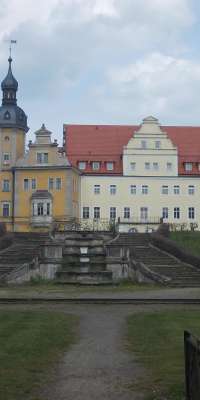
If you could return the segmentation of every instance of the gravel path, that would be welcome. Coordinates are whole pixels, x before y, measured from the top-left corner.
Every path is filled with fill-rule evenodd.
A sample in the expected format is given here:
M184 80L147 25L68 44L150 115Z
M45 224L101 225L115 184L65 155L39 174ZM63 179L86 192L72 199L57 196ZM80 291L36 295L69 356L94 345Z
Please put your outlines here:
M75 314L80 316L80 341L72 347L65 355L49 385L44 388L42 395L42 400L138 400L143 400L143 394L134 392L130 387L138 377L142 375L143 371L141 367L136 363L132 354L126 350L125 334L126 324L125 319L129 312L133 313L133 308L116 307L88 306L77 306L72 309L65 307L68 314L69 310Z

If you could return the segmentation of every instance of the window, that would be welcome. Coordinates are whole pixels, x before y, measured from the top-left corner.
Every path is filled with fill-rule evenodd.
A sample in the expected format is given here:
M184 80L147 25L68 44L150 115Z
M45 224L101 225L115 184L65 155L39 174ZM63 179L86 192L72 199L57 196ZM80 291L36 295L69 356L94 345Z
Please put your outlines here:
M164 219L168 219L168 208L167 207L163 207L162 212L162 218Z
M190 219L194 219L195 217L195 211L194 207L189 207L188 210L188 218Z
M109 170L109 171L114 169L114 163L112 162L107 162L106 165L106 169Z
M9 120L11 117L10 113L7 111L6 111L4 115L4 119ZM8 94L9 94L9 93L8 92ZM8 97L9 97L9 96L8 95Z
M94 185L94 194L100 194L100 185Z
M85 161L81 161L78 163L78 167L81 171L82 170L86 169L86 162Z
M56 190L61 190L61 178L56 178Z
M47 203L46 206L46 215L49 216L50 215L51 207L51 203Z
M174 185L174 194L179 195L180 193L180 189L179 185Z
M172 163L171 162L167 162L167 166L166 164L167 168L167 171L171 171L172 169Z
M95 170L99 170L100 166L100 162L92 162L92 169Z
M10 204L8 203L3 203L3 217L9 217L10 215Z
M83 209L82 213L83 219L89 219L89 207L83 207Z
M100 217L100 207L94 207L94 219L99 219Z
M158 163L157 162L153 162L153 168L154 170L158 170Z
M116 193L116 185L110 185L110 193L111 195L115 195Z
M132 194L136 194L136 185L131 185L130 188L130 193Z
M49 190L53 190L54 188L54 179L50 177L49 179L48 186Z
M141 221L147 221L148 219L148 208L146 207L141 207L140 210L140 215Z
M124 217L125 219L129 219L130 217L130 208L128 207L124 207Z
M141 143L141 147L142 149L146 149L147 147L147 142L144 140L142 140Z
M44 163L48 163L48 153L37 153L37 163L42 164Z
M37 204L37 215L39 216L43 216L44 214L44 204L41 202Z
M34 178L31 180L31 184L32 190L35 190L36 188L36 179Z
M189 185L188 188L188 194L190 195L194 195L195 191L195 189L194 185Z
M148 186L146 185L142 185L142 194L146 194L144 195L148 194Z
M6 179L7 180L3 180L3 191L5 192L9 192L10 190L10 181Z
M174 210L174 219L180 219L180 208L179 207L175 207Z
M10 153L3 153L3 160L4 164L9 164L10 160Z
M150 169L150 163L149 162L145 162L145 169L148 170Z
M136 169L136 163L135 162L131 162L130 165L130 167L132 171Z
M24 181L24 191L28 191L29 189L29 179L25 178Z
M185 171L190 172L188 171L192 171L192 166L193 168L192 163L188 162L187 161L184 165L185 169Z
M116 219L116 207L110 207L110 219Z
M156 149L160 149L161 147L161 142L159 141L155 141L155 147Z
M167 195L168 195L168 186L167 185L163 185L162 188L162 189L161 193Z

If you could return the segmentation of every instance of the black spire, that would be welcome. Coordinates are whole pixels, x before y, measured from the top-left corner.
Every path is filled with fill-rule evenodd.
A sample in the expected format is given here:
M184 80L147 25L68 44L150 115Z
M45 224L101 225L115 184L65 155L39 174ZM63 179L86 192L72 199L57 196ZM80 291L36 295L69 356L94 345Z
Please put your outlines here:
M18 88L18 83L16 79L15 79L13 75L11 66L12 60L11 55L8 60L9 66L7 75L1 84L1 88L3 93L2 104L0 107L0 128L18 128L24 130L26 133L29 129L27 125L27 116L21 108L17 106L17 100L16 95Z
M16 79L14 78L11 67L12 59L13 58L9 57L8 62L9 62L9 66L7 75L3 81L2 80L1 86L3 93L2 105L11 104L15 105L17 103L16 94L18 87L18 83Z

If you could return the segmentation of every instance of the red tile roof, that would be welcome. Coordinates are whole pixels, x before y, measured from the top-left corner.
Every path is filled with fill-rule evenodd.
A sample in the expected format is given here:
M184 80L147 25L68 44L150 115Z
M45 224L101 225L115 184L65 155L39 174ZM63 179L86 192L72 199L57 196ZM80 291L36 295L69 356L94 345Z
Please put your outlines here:
M86 161L87 167L84 173L97 174L105 174L122 175L122 162L123 146L126 146L128 142L138 129L138 125L127 126L113 125L64 125L65 139L65 145L66 153L73 166L77 167L79 161ZM178 147L179 163L179 174L188 175L199 175L198 164L200 161L200 127L180 126L161 126L162 130L166 132L174 144ZM101 161L101 167L99 171L92 171L92 161ZM193 162L193 168L192 172L186 172L184 169L184 162ZM106 166L107 161L114 161L114 171L107 171Z

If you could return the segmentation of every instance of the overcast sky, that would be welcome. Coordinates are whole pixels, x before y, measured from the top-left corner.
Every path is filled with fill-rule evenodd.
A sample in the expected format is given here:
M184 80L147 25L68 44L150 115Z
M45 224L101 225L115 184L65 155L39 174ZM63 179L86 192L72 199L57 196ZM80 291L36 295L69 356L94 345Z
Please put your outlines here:
M1 0L0 19L0 77L3 79L7 71L8 46L5 39L17 39L17 44L13 49L13 72L19 83L18 105L22 106L27 115L30 129L28 137L44 122L62 144L63 123L106 124L139 124L144 117L152 115L158 118L162 124L200 125L200 0L40 0Z

